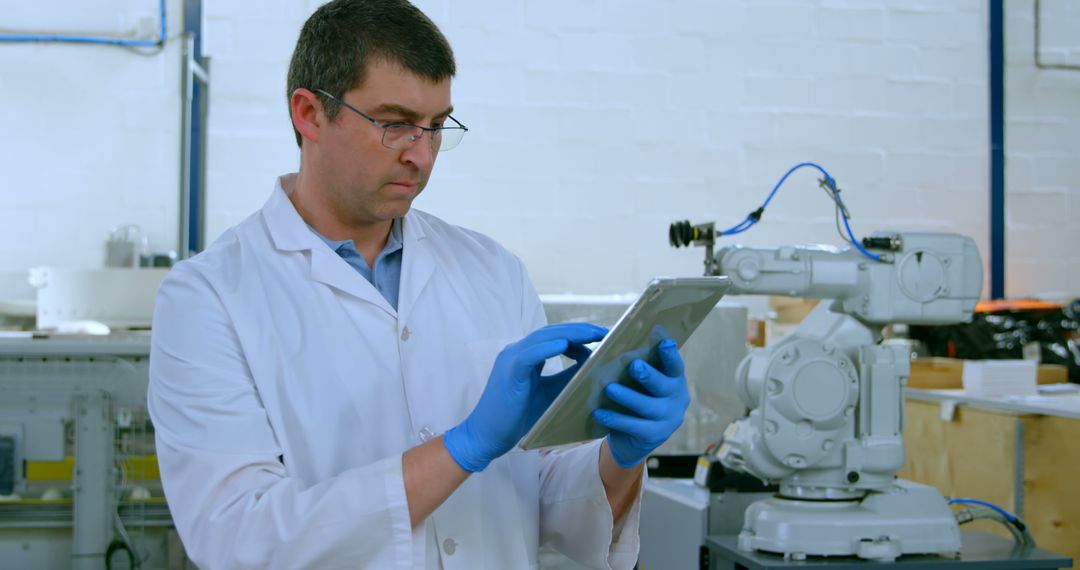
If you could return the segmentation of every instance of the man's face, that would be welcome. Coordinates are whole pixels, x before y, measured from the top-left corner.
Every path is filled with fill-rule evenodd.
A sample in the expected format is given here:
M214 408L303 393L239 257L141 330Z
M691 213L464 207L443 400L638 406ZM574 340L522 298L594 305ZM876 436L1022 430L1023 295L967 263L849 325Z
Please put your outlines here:
M369 225L403 216L427 183L436 158L429 132L406 149L392 149L382 145L383 129L343 106L332 123L327 126L319 143L319 166L326 181L327 201L338 219L348 225ZM443 125L451 111L450 80L433 83L393 64L374 63L369 66L366 78L361 87L336 95L351 106L384 124L402 122L430 128Z

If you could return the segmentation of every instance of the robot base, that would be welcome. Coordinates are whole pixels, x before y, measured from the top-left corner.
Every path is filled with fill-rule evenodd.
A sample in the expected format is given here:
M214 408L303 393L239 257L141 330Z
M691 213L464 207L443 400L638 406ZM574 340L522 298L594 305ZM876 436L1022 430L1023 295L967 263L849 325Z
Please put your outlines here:
M935 488L898 479L893 486L883 491L871 491L866 497L856 501L814 501L787 499L776 497L756 502L746 509L744 527L738 538L738 549L746 551L759 550L781 554L794 559L803 559L807 556L854 556L865 559L891 561L904 554L955 553L961 550L960 530L952 511L943 496Z

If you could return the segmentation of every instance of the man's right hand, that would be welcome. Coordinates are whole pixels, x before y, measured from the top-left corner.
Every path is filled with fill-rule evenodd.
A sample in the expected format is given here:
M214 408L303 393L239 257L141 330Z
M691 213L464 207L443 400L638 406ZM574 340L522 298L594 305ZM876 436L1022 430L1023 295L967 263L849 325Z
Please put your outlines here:
M511 450L538 419L589 355L590 351L584 345L602 339L607 332L605 328L585 323L568 323L547 326L532 333L524 339L505 348L496 359L485 389L477 405L465 421L445 433L444 442L453 459L465 470L471 472L482 471L491 461ZM557 374L542 377L541 371L546 360L562 354L576 361L575 365Z

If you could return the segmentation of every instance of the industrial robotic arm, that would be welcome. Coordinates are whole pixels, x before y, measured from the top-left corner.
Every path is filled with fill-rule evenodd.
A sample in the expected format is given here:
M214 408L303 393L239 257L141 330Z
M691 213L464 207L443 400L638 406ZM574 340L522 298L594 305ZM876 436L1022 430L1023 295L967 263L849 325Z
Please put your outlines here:
M878 233L863 241L868 250L880 252L872 257L859 250L805 246L768 249L734 246L712 253L709 238L706 265L709 274L730 276L733 293L782 295L825 299L791 334L767 348L754 351L741 362L736 375L737 394L750 410L748 416L729 425L716 455L723 465L780 485L779 495L748 508L739 548L772 551L799 558L809 555L851 555L887 561L903 554L959 551L959 528L942 495L934 488L896 479L895 473L903 466L903 386L909 374L909 353L900 347L881 344L881 329L889 323L946 324L969 320L982 290L982 263L973 239L956 234L906 232L892 234Z

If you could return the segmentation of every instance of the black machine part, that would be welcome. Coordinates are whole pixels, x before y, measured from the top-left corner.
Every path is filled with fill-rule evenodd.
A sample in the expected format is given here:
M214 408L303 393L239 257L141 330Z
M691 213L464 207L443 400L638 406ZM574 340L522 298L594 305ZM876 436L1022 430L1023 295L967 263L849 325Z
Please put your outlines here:
M9 495L13 493L14 489L16 468L15 461L15 438L8 436L0 436L0 495Z

